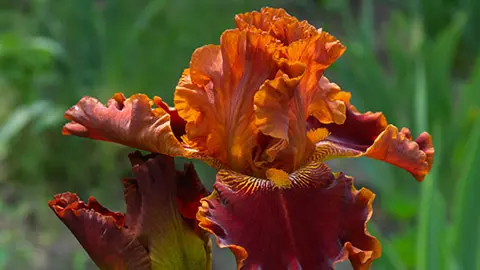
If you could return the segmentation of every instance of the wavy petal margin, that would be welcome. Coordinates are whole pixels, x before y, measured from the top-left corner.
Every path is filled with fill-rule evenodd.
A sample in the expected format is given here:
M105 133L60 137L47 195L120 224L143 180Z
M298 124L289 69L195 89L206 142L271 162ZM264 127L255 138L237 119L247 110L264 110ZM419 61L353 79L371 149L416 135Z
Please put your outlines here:
M352 183L353 179L342 174L333 175L326 165L321 163L314 163L291 174L285 180L282 173L274 172L273 177L279 178L268 180L255 178L224 170L218 173L214 193L203 200L197 216L200 222L200 226L216 236L219 246L230 248L236 257L239 269L332 269L335 264L348 258L356 269L368 269L374 259L380 257L381 249L379 242L366 231L366 225L372 214L372 202L375 195L367 189L356 190Z
M67 192L55 195L53 200L49 202L49 206L71 231L98 267L103 270L131 269L146 270L150 270L151 268L149 255L147 250L138 240L133 233L126 229L125 224L125 218L122 213L112 212L102 206L92 197L85 203L81 201L76 194Z
M311 114L321 122L326 124L331 123L342 124L345 120L346 103L350 98L350 94L345 92L341 92L339 87L329 82L323 75L324 71L340 57L346 50L345 46L333 36L321 29L318 30L306 21L301 22L282 9L272 8L262 8L259 12L255 11L237 15L235 19L236 24L239 29L253 29L260 30L279 40L284 45L277 53L277 57L304 64L306 68L305 73L298 87L297 91L301 92L303 110L303 114L297 113L301 116L309 117ZM330 87L324 87L326 83Z
M323 124L312 117L308 119L307 123L308 129L327 128L330 133L328 137L317 143L316 152L312 159L321 160L338 157L356 157L365 156L392 164L401 168L407 171L413 175L417 181L422 181L431 168L434 156L434 149L431 136L424 131L416 140L412 140L411 132L406 128L402 128L400 131L394 126L388 124L383 114L369 112L362 114L357 111L352 105L349 105L346 114L346 120L342 125L330 124Z
M65 112L65 118L72 121L64 126L62 131L64 135L73 135L93 139L113 142L139 149L174 156L182 156L185 151L173 132L177 132L177 137L181 136L185 126L185 122L180 118L175 110L170 108L157 97L154 102L145 95L141 94L132 95L128 100L122 93L116 93L108 102L106 107L96 99L91 97L84 97L74 106ZM156 108L152 108L154 103L158 104Z
M81 202L75 194L67 193L57 195L49 204L51 208L72 232L98 266L102 269L211 269L211 254L210 241L204 232L198 227L192 210L200 205L199 199L206 195L206 191L200 183L192 165L186 165L186 170L182 172L175 170L173 158L167 156L154 154L143 156L137 151L129 156L135 177L124 179L124 192L127 211L126 215L116 212L112 212L100 205L95 199L91 198L88 204Z
M294 17L288 14L284 9L278 8L271 8L267 7L261 9L260 12L256 11L235 15L235 22L238 29L255 28L265 32L274 37L286 45L288 45L296 41L307 38L317 34L317 29L306 21L299 21Z

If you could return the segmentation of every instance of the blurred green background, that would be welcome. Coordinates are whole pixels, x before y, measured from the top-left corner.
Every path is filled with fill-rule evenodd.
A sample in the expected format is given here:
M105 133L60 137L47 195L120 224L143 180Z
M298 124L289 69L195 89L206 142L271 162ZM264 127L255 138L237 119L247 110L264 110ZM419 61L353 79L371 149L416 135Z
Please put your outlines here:
M353 94L353 102L360 111L382 111L393 125L410 127L415 136L425 129L433 135L436 151L433 170L422 184L418 184L408 173L389 165L367 159L334 161L329 164L335 169L356 177L356 187L367 186L377 194L373 220L369 225L370 231L381 240L384 248L383 256L374 265L374 269L480 269L480 212L476 195L480 187L480 11L480 0L392 0L388 1L360 0L299 0L203 0L135 0L0 0L0 269L96 269L67 229L48 208L46 204L53 194L69 190L79 193L84 200L93 195L111 209L123 210L120 179L131 174L126 155L131 150L120 146L61 135L63 112L85 95L92 95L105 102L114 92L123 92L127 95L138 92L161 96L171 103L174 88L194 49L205 44L218 43L222 31L233 26L233 14L259 9L266 5L286 8L288 12L332 33L347 46L347 53L325 73L328 77ZM225 251L216 253L214 269L234 269L231 255ZM198 169L205 182L211 185L214 172L203 164ZM349 268L344 264L337 268Z

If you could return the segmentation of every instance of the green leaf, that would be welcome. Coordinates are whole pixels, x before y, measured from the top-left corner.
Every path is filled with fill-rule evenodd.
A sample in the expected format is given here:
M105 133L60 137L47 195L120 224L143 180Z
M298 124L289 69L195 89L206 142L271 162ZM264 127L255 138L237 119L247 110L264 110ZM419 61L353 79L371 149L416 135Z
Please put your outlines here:
M403 193L393 192L388 193L388 199L384 204L385 209L388 213L392 215L392 217L398 220L411 220L417 213L417 201L415 197Z
M9 118L4 122L0 128L0 158L7 153L10 140L15 136L23 129L35 118L40 114L47 112L51 108L51 104L48 102L40 100L30 105L21 106L15 110L11 113Z
M442 248L446 242L445 238L446 224L445 220L446 216L446 204L438 188L439 173L438 175L439 163L434 162L433 167L429 175L427 175L422 185L420 205L418 221L418 227L416 249L416 269L420 270L435 269L444 269L445 265L440 263L439 258L442 258ZM434 144L436 147L436 154L441 153L442 139L440 125L435 125L433 131Z
M372 222L368 225L369 230L382 244L382 249L383 255L373 264L378 267L383 265L383 269L387 269L404 270L408 268L405 262L401 256L398 252L399 249L396 246L395 239L391 240L383 236L380 232L376 224Z
M477 244L477 240L479 236L480 219L480 213L478 209L477 199L480 188L480 183L478 180L480 176L480 171L474 166L480 163L480 118L477 118L471 131L468 140L466 141L467 149L462 164L464 165L458 170L459 176L457 182L453 204L453 227L450 242L451 246L451 250L455 256L455 262L463 269L475 269L476 260L475 256L480 248Z
M451 111L453 107L451 102L453 94L451 90L452 82L453 63L461 36L463 30L467 20L465 13L456 13L451 23L434 39L426 43L424 48L427 82L429 93L428 97L431 103L436 105L429 107L429 119L444 122L450 120Z

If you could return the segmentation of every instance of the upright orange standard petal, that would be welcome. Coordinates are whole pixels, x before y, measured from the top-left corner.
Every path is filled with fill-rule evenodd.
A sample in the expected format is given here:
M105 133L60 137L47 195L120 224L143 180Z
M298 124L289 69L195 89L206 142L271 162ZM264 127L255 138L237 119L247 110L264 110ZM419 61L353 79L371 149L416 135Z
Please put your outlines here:
M255 11L238 15L234 18L239 29L258 29L267 33L281 42L284 46L278 53L278 57L300 62L304 64L306 68L305 74L301 81L297 91L299 91L302 98L305 119L311 114L323 123L334 123L341 124L345 119L345 113L346 107L345 102L349 101L350 95L339 90L338 86L333 84L327 88L320 84L330 84L326 78L322 78L323 72L341 56L345 52L345 47L334 37L321 29L317 30L305 21L300 22L282 9L268 8L264 8L259 12Z
M259 12L253 12L237 15L235 19L238 29L259 30L272 36L282 44L278 49L274 57L293 66L293 63L304 66L304 72L300 80L293 89L280 95L278 91L268 91L272 94L275 93L277 98L271 99L270 106L270 119L278 118L277 122L272 120L270 125L266 125L269 119L262 118L260 127L266 130L266 134L277 139L269 142L271 150L266 151L268 157L267 161L277 158L278 162L270 165L291 171L302 166L311 152L311 144L316 141L307 140L305 132L305 121L309 116L313 116L323 123L335 123L340 124L345 121L346 105L349 101L351 95L340 90L340 88L323 77L324 71L344 53L345 47L334 37L321 29L317 30L305 21L300 22L296 18L291 16L282 9L264 8ZM272 110L273 107L277 108L281 106L288 108L289 124L285 122L287 110ZM288 140L286 138L288 124ZM262 115L266 115L262 109Z
M289 115L289 110L287 109L290 105L290 101L294 94L296 86L299 82L299 78L290 79L287 75L282 75L275 79L267 81L262 85L254 97L255 113L255 124L262 133L266 135L288 141Z
M306 126L305 121L298 121L298 116L302 120L301 112L298 108L299 103L297 101L301 99L297 90L298 84L302 78L305 67L302 63L296 62L288 62L284 60L279 62L285 65L285 69L289 74L280 72L274 80L267 80L260 88L254 97L255 125L261 133L258 137L256 151L258 155L254 157L254 162L258 165L269 167L277 167L289 171L293 171L313 149L313 145L309 143L305 135Z
M345 120L345 113L346 107L345 102L349 102L350 94L340 91L339 87L329 82L323 75L324 71L337 59L344 53L345 47L337 40L332 36L323 31L308 39L300 40L283 49L282 56L294 61L305 63L306 67L305 74L298 87L298 90L301 94L304 111L304 115L309 116L313 116L323 123L332 123L342 124Z
M233 169L242 171L249 170L252 150L256 143L256 128L254 124L254 109L253 98L256 92L266 80L272 80L279 69L276 62L272 57L276 47L276 43L272 37L258 32L234 30L229 30L223 33L220 46L208 45L196 50L192 56L190 68L185 71L176 89L174 101L180 116L187 121L185 142L190 146L218 160L223 164Z

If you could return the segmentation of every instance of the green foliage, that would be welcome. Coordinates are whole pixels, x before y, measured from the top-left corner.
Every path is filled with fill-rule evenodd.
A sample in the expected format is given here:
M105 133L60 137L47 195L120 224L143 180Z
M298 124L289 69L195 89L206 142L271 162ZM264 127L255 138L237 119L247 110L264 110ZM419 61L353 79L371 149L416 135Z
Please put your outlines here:
M477 208L475 192L480 189L480 172L475 165L480 163L480 99L477 93L480 88L480 29L476 23L480 10L480 2L459 0L355 1L323 0L318 2L244 1L91 0L54 1L50 0L0 1L0 160L0 269L91 269L91 265L85 254L60 223L46 209L45 202L52 194L68 190L76 191L84 198L93 195L112 208L119 210L121 193L119 179L130 174L125 155L130 149L60 135L64 111L84 95L92 95L105 102L114 92L123 92L127 95L138 92L161 96L170 103L174 88L194 49L205 44L217 43L222 30L233 26L233 15L267 5L288 7L288 11L319 26L339 37L349 50L326 74L344 89L353 93L353 102L359 110L383 111L390 123L411 127L414 135L426 130L432 133L436 150L433 170L422 184L418 184L406 173L394 167L369 160L360 160L364 166L341 166L349 175L368 175L357 179L356 186L369 186L378 195L374 220L370 228L383 244L385 254L375 265L375 269L480 269L480 212ZM201 177L208 183L213 182L212 171L199 165ZM232 260L221 255L215 264L218 269L227 269Z

